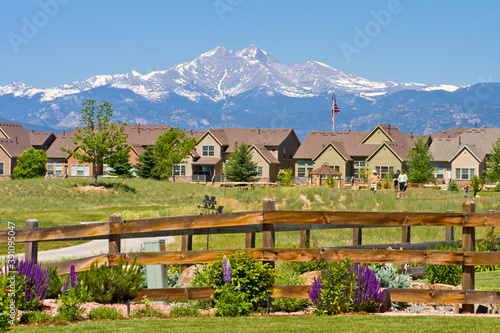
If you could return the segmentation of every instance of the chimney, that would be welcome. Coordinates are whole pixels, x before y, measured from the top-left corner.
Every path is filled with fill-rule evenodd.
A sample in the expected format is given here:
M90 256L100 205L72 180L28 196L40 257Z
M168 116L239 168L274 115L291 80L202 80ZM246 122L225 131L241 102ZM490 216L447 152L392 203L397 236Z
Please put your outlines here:
M140 122L138 125L138 132L140 135Z
M475 128L477 128L477 121L475 124Z
M411 139L413 139L413 132L411 132Z

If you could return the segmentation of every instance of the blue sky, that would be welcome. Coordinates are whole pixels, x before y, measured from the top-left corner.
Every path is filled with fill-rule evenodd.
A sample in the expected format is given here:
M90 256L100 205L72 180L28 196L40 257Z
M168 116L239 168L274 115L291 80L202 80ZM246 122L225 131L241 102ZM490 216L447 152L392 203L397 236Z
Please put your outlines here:
M483 81L500 81L500 1L434 1L386 0L382 1L288 0L190 0L41 0L37 1L1 0L0 5L0 86L13 81L20 81L36 87L48 87L85 79L98 74L120 74L135 70L143 74L155 70L165 70L179 63L189 61L219 45L236 51L254 43L279 61L288 65L309 60L320 61L340 70L377 81L464 84L472 84Z

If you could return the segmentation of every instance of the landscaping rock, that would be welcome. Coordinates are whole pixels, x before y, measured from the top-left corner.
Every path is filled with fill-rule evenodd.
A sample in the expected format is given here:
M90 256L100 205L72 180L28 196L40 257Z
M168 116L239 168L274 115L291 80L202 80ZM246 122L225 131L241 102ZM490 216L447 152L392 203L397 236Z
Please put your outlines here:
M392 307L392 304L390 294L388 290L386 289L385 288L382 301L379 312L384 313L390 311Z
M320 275L320 271L309 271L311 272L306 272L300 275L300 278L302 278L305 280L305 284L308 285L312 285L314 281L315 277L319 276Z
M194 278L195 274L195 269L197 266L198 270L203 271L204 267L204 265L193 265L191 266L190 266L183 271L180 276L179 281L182 282L183 286L187 286Z

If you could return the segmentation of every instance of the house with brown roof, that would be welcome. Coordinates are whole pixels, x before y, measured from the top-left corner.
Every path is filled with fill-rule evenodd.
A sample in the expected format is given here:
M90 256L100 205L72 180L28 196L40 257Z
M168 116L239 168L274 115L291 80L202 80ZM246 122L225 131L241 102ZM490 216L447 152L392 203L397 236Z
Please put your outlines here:
M30 131L26 130L20 123L0 122L0 177L7 177L11 176L14 169L17 164L18 157L26 150L30 148L34 148L40 150L45 150L48 148L55 138L54 134L50 132Z
M189 136L197 139L197 145L189 158L176 169L176 180L187 181L224 181L224 164L229 154L235 151L236 144L244 143L251 147L252 159L257 165L258 177L260 181L276 181L279 170L283 168L289 168L294 172L295 164L293 160L293 156L301 144L293 129L271 129L249 128L215 128L205 131L185 131Z
M79 130L63 131L55 135L55 140L47 151L49 161L47 167L48 173L58 176L86 177L93 176L93 169L91 163L81 163L76 159L60 149L65 148L73 150L80 148L74 142L74 135ZM137 164L137 158L145 149L149 145L154 145L158 136L172 128L166 125L138 125L124 125L124 133L127 134L127 143L131 148L129 154L129 160L131 164ZM98 174L108 175L111 169L106 165L98 166Z
M418 137L411 134L404 134L397 127L389 125L378 125L370 132L319 132L315 131L309 132L294 157L296 161L296 176L301 177L309 177L310 172L323 166L329 166L335 170L340 172L348 179L354 178L359 180L361 169L366 167L372 170L377 170L382 178L388 173L406 168L407 154L414 146L414 140Z
M458 128L436 133L431 135L431 143L429 149L434 158L433 165L436 169L435 176L438 181L442 181L446 183L451 179L465 183L476 175L482 177L486 168L486 161L490 154L493 145L500 137L500 128Z

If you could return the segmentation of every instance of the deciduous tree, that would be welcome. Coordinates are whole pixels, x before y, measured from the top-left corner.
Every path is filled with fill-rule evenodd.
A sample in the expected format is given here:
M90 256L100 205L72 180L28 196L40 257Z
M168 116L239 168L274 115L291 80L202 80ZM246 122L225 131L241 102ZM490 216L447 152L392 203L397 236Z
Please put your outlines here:
M81 163L92 163L95 180L94 185L97 186L97 171L98 165L106 164L121 147L126 142L127 136L124 132L124 127L119 123L115 123L111 120L114 108L109 102L105 101L102 104L96 105L96 100L88 99L82 103L84 107L81 111L81 121L84 127L77 127L77 131L74 136L73 144L77 145L77 149L60 148L77 159Z
M26 150L18 157L17 164L13 171L12 178L16 178L21 179L43 177L46 173L46 165L48 161L47 154L44 150L35 150L34 148L30 148Z
M172 128L158 137L156 142L155 151L155 157L156 163L160 170L161 177L167 178L171 175L173 176L173 180L175 183L175 172L174 174L175 167L182 163L183 160L187 158L196 145L196 140L193 138L187 137L186 133L178 128Z
M429 146L420 137L415 140L415 148L410 150L408 154L409 161L408 162L409 171L410 175L409 180L416 183L425 183L430 182L434 180L434 169L431 164L433 157L432 153L429 150Z

